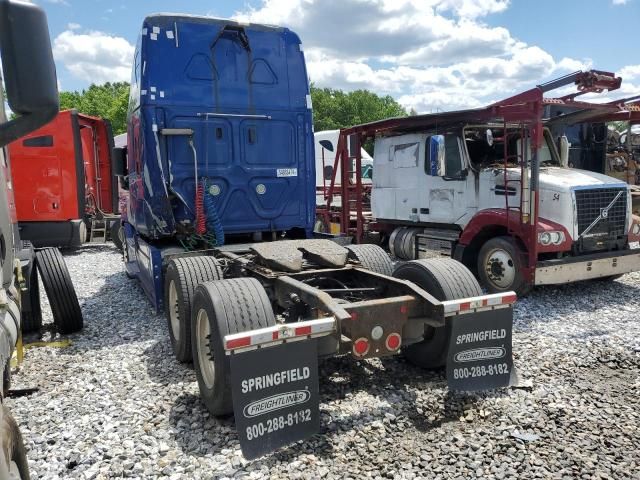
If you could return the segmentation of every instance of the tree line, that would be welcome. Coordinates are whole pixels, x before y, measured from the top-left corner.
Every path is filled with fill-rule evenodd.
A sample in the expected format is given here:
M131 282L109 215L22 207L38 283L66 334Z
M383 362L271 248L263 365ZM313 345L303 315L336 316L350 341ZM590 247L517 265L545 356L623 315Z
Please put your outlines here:
M408 112L390 96L380 96L368 90L358 90L350 92L329 88L318 88L312 85L311 94L313 106L314 126L316 131L344 128L391 117L406 116ZM92 85L87 89L79 91L66 91L60 92L60 110L76 109L81 113L104 118L110 121L115 135L126 132L126 122L129 94L129 82L117 82L100 85Z

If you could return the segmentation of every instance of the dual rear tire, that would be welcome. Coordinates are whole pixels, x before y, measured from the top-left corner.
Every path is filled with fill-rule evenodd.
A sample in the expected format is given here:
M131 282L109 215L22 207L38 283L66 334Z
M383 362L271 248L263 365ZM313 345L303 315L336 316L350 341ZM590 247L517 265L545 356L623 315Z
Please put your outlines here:
M230 381L230 361L224 350L223 340L226 335L238 333L255 329L275 326L276 320L271 304L265 290L258 280L251 278L239 278L203 283L197 287L194 294L191 319L192 347L196 375L202 400L209 411L216 416L225 416L233 413L232 397Z
M445 258L415 260L400 264L392 273L395 278L411 281L440 301L454 300L482 295L482 290L478 282L471 272L461 263L456 260ZM441 368L445 365L447 356L451 332L449 327L445 326L436 328L425 324L424 339L420 342L403 347L403 352L408 361L419 367L427 369Z
M192 362L191 321L191 308L196 287L201 283L223 279L223 272L215 258L208 256L175 258L169 263L165 276L165 297L166 306L165 310L172 347L177 360L184 363Z

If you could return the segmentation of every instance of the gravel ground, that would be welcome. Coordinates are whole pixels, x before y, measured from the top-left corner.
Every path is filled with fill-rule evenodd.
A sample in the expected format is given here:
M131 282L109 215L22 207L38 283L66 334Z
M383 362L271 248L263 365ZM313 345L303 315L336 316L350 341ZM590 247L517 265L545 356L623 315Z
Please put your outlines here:
M242 459L232 420L220 421L211 418L200 403L193 371L173 360L164 316L154 316L139 286L125 276L119 253L111 247L88 247L65 255L85 314L85 331L69 337L73 343L67 348L42 347L28 350L26 362L14 379L15 388L38 387L37 393L7 401L23 429L34 478L139 478L202 479L226 477L261 478L466 478L470 477L519 478L640 478L640 274L630 274L615 282L597 282L543 289L518 302L515 313L514 355L522 380L522 386L481 395L448 394L442 373L424 373L398 358L361 362L335 358L321 364L321 435L250 463Z

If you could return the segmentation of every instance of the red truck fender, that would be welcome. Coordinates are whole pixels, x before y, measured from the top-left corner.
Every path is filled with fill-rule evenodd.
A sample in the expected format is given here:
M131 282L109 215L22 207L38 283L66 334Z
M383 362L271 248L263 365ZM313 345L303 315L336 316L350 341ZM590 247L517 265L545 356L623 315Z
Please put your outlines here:
M478 252L486 241L497 236L509 235L509 229L524 253L527 251L528 240L525 231L519 221L519 211L509 211L509 219L505 209L486 209L477 213L467 225L463 231L454 252L454 258L475 271ZM562 225L539 217L538 222L538 234L548 231L559 231L564 233L564 240L559 244L544 245L538 244L537 249L538 253L555 252L563 252L570 251L572 246L572 238L568 231ZM525 274L533 279L533 272L534 266L530 267ZM538 242L538 238L530 240Z

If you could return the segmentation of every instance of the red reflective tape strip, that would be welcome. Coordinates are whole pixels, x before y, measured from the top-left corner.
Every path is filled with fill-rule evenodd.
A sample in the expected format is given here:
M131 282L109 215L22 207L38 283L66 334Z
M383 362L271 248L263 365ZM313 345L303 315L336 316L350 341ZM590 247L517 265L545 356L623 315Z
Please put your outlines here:
M277 341L279 337L279 333L278 331L274 331L272 335L272 340L276 341L276 339Z
M296 336L309 335L312 333L312 329L311 326L307 326L305 327L299 327L295 328L295 334Z
M469 310L471 307L471 302L465 302L459 304L459 310L462 311Z
M227 341L226 348L228 350L250 346L251 344L251 337L241 337L243 338L234 339Z
M502 303L505 304L510 304L516 302L517 298L517 295L507 295L502 298Z

